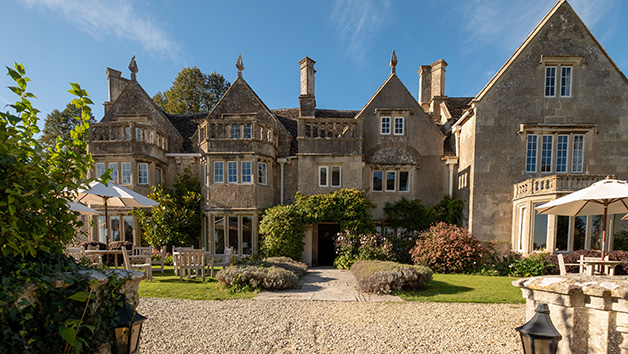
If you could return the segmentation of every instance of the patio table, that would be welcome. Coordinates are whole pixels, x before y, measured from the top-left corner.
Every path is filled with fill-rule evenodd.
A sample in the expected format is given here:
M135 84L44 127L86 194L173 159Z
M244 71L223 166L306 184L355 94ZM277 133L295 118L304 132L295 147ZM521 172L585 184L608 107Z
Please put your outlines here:
M107 256L107 260L108 260L110 255L114 255L114 260L115 268L118 268L118 255L122 255L123 250L86 250L85 253L87 255L96 255Z
M597 260L589 259L585 259L580 261L585 265L585 273L588 275L594 275L595 268L600 269L600 273L602 273L601 268L604 267L606 274L610 276L614 276L616 266L622 263L621 261L617 261L603 260L599 259Z

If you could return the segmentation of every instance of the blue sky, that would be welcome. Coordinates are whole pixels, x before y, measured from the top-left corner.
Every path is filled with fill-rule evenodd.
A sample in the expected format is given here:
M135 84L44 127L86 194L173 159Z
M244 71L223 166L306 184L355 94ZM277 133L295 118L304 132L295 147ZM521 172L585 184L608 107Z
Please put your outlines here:
M307 1L250 1L74 0L5 0L0 3L2 43L0 65L11 66L16 61L24 64L31 79L30 90L39 98L33 102L41 112L41 128L46 114L56 108L61 109L71 100L68 82L78 82L88 91L95 103L93 109L97 120L103 116L102 103L107 100L106 67L122 71L124 77L129 77L128 63L135 54L139 70L137 78L149 95L168 89L182 67L198 66L205 73L218 72L233 82L237 76L236 59L241 52L244 63L244 78L270 108L298 107L299 89L299 60L307 55L316 61L316 99L318 108L360 109L388 76L391 51L395 49L398 57L397 73L413 95L418 95L418 68L442 58L447 61L446 92L448 96L474 96L490 79L544 16L555 5L555 0L431 0L409 1L351 0ZM628 66L628 48L626 44L628 0L571 0L570 3L624 73ZM8 77L0 74L0 107L15 101L14 95L5 87L12 84Z

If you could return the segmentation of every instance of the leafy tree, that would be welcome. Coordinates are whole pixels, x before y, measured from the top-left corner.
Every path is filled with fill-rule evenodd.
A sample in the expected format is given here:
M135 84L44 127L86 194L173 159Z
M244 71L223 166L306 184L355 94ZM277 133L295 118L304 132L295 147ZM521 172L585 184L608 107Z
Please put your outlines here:
M64 246L75 237L75 228L83 224L77 219L78 213L70 211L67 202L71 197L71 192L90 181L84 179L94 161L87 151L86 137L89 128L90 110L88 104L92 104L86 91L77 84L71 84L72 89L68 91L77 97L71 102L77 110L77 125L70 132L70 139L64 140L58 137L56 143L46 149L33 136L39 132L37 125L39 111L33 107L29 99L36 96L26 91L28 82L23 65L15 63L14 68L8 68L8 73L18 86L8 88L19 96L19 101L8 106L15 112L0 112L0 251L3 256L35 256L40 252L61 253Z
M79 118L81 115L81 109L70 102L62 112L57 109L54 110L46 116L45 123L42 136L38 140L43 146L51 146L55 144L59 135L63 141L67 141L71 140L71 133L81 122ZM95 120L90 111L89 118L89 122L94 124Z
M165 246L188 246L198 244L200 239L201 221L200 201L202 200L200 182L197 177L192 176L191 169L187 167L184 172L176 177L172 189L162 184L152 188L152 193L147 196L160 204L147 211L137 209L133 212L138 218L146 240L152 246L158 248Z
M170 88L163 93L159 92L153 97L153 101L167 112L173 114L196 113L210 111L222 96L230 88L230 83L221 75L214 72L209 75L203 73L196 67L191 68L185 68L178 74Z

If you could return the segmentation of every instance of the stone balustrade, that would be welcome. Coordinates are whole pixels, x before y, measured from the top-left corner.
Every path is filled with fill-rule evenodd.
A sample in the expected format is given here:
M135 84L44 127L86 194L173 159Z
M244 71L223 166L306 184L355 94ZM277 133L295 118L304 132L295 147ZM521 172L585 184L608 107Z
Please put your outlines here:
M298 123L298 139L355 139L361 137L358 131L357 120L352 118L348 119L343 119L335 118L331 119L317 118L299 118Z
M526 316L528 320L533 316L537 303L545 303L549 306L551 320L562 337L558 347L558 353L565 354L580 354L607 353L628 354L628 276L589 276L577 274L571 274L566 276L547 276L519 279L512 282L514 286L521 288L523 296L526 300Z
M598 181L606 178L608 176L599 174L591 175L572 175L567 174L563 175L554 175L529 179L514 185L514 200L531 196L551 194L555 194L563 192L573 192L585 188Z
M278 146L278 142L277 135L272 128L265 125L254 122L244 121L240 122L228 121L210 121L200 125L199 128L198 133L199 144L202 144L204 140L209 139L213 141L224 139L225 140L232 140L236 139L247 140L254 140L268 143L276 147Z
M112 123L92 123L90 126L89 138L91 142L102 142L137 141L156 145L162 149L167 150L167 138L162 134L156 131L152 126L134 123L120 123L114 122Z

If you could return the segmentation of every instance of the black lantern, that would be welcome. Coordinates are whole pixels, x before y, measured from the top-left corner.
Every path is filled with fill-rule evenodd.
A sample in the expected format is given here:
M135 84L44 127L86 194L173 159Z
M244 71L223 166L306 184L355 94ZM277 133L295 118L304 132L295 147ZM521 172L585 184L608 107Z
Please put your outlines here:
M515 329L520 332L524 353L527 354L555 354L557 351L558 342L562 339L562 337L553 324L549 315L549 308L547 304L541 303L536 307L536 313L530 321Z
M119 320L115 329L115 343L113 344L112 351L113 354L132 354L139 353L140 334L143 323L147 318L136 312L135 312L127 302L118 310L118 316Z

